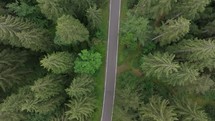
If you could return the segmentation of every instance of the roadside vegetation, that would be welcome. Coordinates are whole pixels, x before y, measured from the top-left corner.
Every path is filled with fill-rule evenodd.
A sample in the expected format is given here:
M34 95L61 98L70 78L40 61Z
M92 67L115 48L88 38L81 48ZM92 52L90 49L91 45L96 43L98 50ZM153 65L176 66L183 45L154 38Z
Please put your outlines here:
M122 0L119 53L118 58L118 73L113 121L215 121L215 74L214 76L215 65L214 61L215 55L215 7L215 2L210 0L182 0L178 1L170 0Z
M103 100L104 79L105 69L106 46L108 26L109 6L109 1L95 0L1 0L0 3L0 86L0 121L99 121L101 117L102 104Z

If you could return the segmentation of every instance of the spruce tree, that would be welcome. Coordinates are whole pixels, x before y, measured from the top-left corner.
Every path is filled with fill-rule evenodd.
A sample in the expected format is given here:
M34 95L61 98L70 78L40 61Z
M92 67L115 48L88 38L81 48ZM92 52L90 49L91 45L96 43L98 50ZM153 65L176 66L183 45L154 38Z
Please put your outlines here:
M182 18L178 18L177 20L168 20L166 24L164 24L159 28L158 33L159 35L153 39L158 39L157 41L159 42L161 46L169 44L173 42L175 42L182 38L183 36L189 32L189 29L190 21L186 19Z
M98 6L94 5L93 6L87 9L87 17L89 24L92 28L98 28L98 27L101 23L101 18L102 20L101 15L101 9L97 9L97 7Z
M192 101L188 99L176 99L175 101L176 109L179 115L180 114L182 116L182 120L185 121L209 121L207 115L203 109L202 111L202 107L198 106L197 103L195 103Z
M82 76L74 78L69 88L66 89L67 94L71 97L79 98L80 97L92 95L92 91L94 91L94 84L93 86L94 81L91 77L87 76L83 76L82 74Z
M173 60L175 56L171 54L166 53L160 54L162 53L155 53L154 55L150 54L146 56L144 56L142 60L142 64L141 67L143 71L146 75L146 76L150 76L158 78L167 77L169 77L169 75L175 72L179 72L178 71L180 67L178 63L173 61Z
M42 66L48 70L49 71L51 71L56 74L67 73L68 73L72 72L73 66L73 62L74 58L73 55L67 52L57 52L55 53L49 54L46 56L40 61Z
M85 26L82 24L81 24L79 20L72 17L73 16L65 15L61 16L63 17L58 18L57 22L56 31L55 43L60 45L64 45L77 44L79 42L87 41L89 37L89 33Z
M22 18L14 17L9 15L7 16L0 16L0 37L1 41L0 42L4 44L9 44L13 46L20 47L24 47L30 49L34 51L48 51L52 49L52 45L53 45L49 38L46 30L44 29L38 28L36 25L29 21Z
M175 108L173 106L169 106L169 104L168 100L162 100L162 98L157 96L154 96L149 99L149 103L145 105L143 105L140 109L140 114L142 119L149 118L150 118L156 121L174 121L178 120L177 115L175 111Z

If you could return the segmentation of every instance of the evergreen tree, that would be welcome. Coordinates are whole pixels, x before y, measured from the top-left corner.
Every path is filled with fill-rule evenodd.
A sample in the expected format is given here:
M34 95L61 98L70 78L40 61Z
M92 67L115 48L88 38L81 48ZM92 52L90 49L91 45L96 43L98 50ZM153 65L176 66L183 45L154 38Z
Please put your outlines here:
M175 111L174 107L170 106L169 107L169 103L168 101L164 99L163 101L162 98L157 96L154 96L149 99L149 103L145 105L142 106L140 110L141 117L142 119L149 118L153 119L155 121L174 121L178 120L176 116L178 115L175 112Z
M81 53L77 54L79 55L78 59L77 57L74 63L74 70L76 73L87 74L91 74L91 75L95 73L98 70L102 63L102 57L100 53L91 51L83 50L82 49Z
M209 36L215 35L215 28L214 30L215 26L215 19L214 21L210 22L205 26L203 30L205 31L203 32L205 32L209 35L211 35Z
M62 17L58 18L57 23L56 30L57 28L56 35L55 40L54 40L56 44L62 45L66 45L75 44L78 42L82 42L88 40L89 36L89 32L88 31L84 25L80 23L80 21L76 19L71 16L67 15L63 15Z
M170 84L174 86L178 85L179 86L183 86L188 85L193 83L197 83L195 82L197 81L199 77L199 73L198 70L191 66L186 63L187 64L181 64L181 68L177 71L179 72L176 72L170 75L171 76L164 81L166 81Z
M178 114L180 114L182 116L182 120L185 121L208 121L207 115L203 109L202 111L202 108L192 101L187 99L181 99L179 100L175 100L175 103Z
M94 111L95 107L95 102L93 98L85 97L83 98L81 98L70 100L70 103L66 105L70 108L68 109L70 110L66 111L66 115L69 117L67 118L71 120L86 121L89 117L90 119L90 117Z
M172 15L180 15L185 18L189 19L193 19L200 13L204 11L206 6L212 1L210 0L182 0L178 1L172 13L175 13Z
M179 40L182 37L189 32L189 29L190 21L186 19L182 18L178 18L177 20L168 20L166 24L162 25L158 31L159 36L153 39L158 39L159 42L161 46L166 45Z
M138 17L131 14L132 13L127 13L127 18L124 22L123 21L120 29L122 37L126 37L130 35L133 35L133 39L129 40L135 42L139 41L143 46L145 41L146 41L149 31L149 25L148 27L149 22L148 20L142 17Z
M69 10L67 6L68 3L69 5L69 1L67 0L47 0L49 1L45 0L37 0L37 1L42 13L45 14L45 15L47 18L55 21L60 17L65 14L70 14L68 13L72 11L69 11Z
M93 6L87 9L87 18L89 23L92 28L98 28L98 27L101 23L101 18L102 20L101 15L101 9L97 9L97 7L98 6L94 5Z
M173 60L175 56L171 54L166 53L160 54L162 53L156 53L154 54L149 54L148 56L144 56L142 60L142 64L141 67L143 71L146 75L147 76L151 76L159 78L164 77L169 77L169 75L175 72L179 72L178 71L180 67L178 63L173 61Z
M69 88L67 89L66 90L67 94L71 97L80 98L80 97L92 95L92 91L94 90L94 86L93 84L94 80L88 76L79 76L81 77L77 77L74 79L73 80Z
M13 46L19 47L23 47L28 48L35 51L49 51L53 45L48 36L46 30L39 28L31 22L23 19L22 18L14 17L9 15L7 16L0 16L0 37L1 41L0 42L5 44L9 44Z
M63 81L61 78L63 77L52 75L48 75L35 81L33 86L31 86L31 89L34 94L36 98L40 99L45 100L57 95L61 94L63 92L64 88L62 84L62 80Z
M4 49L0 50L0 86L5 92L6 90L6 89L10 88L16 84L19 85L23 83L20 83L24 81L26 77L25 74L29 73L29 69L25 68L24 68L23 64L27 61L27 53L25 51L15 50L14 51L10 49Z
M42 66L48 70L48 71L52 71L52 72L57 74L64 73L68 73L72 71L73 65L73 55L67 52L55 52L57 53L53 53L49 55L49 54L46 56L40 61Z
M197 38L193 40L189 39L190 40L185 40L179 44L179 46L178 50L174 51L177 53L184 53L188 55L186 57L191 61L196 61L210 59L215 57L215 41L211 40L207 40L206 42L206 40L198 39Z

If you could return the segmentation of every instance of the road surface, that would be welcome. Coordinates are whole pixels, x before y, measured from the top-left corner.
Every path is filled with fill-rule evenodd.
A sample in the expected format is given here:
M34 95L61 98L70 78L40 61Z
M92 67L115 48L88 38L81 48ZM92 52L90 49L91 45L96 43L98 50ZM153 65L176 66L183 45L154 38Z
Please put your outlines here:
M119 30L120 16L121 0L110 0L110 6L109 21L108 40L107 50L106 63L106 67L105 84L105 88L104 92L103 105L101 121L112 121L112 117L114 104L115 92L116 79L117 67L118 48L118 36Z

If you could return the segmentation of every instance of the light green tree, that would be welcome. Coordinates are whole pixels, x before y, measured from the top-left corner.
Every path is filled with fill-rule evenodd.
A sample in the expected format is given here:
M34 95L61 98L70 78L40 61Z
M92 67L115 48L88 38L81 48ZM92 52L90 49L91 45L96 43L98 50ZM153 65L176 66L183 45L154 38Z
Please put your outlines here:
M183 121L208 121L208 119L207 115L203 109L202 111L202 108L192 101L187 99L177 99L175 100L175 104L177 112L177 113L181 115L183 119Z
M73 65L73 61L74 59L73 55L67 52L55 52L57 53L53 53L49 55L49 54L46 56L40 61L42 66L48 70L48 71L52 71L52 72L57 74L64 73L68 73L72 71L74 63Z
M71 97L80 98L80 97L92 95L92 91L94 90L94 86L93 84L94 80L91 77L87 76L83 76L82 74L82 76L74 78L69 88L66 89L67 94Z
M66 111L66 115L68 116L68 119L73 120L81 121L85 121L92 116L93 111L94 113L95 105L95 100L93 98L85 97L83 98L81 98L70 100L70 102L66 105L70 108L68 109L70 110Z
M49 19L56 21L57 19L58 18L65 14L69 14L70 11L69 10L67 6L68 3L69 5L69 1L67 0L47 0L49 1L45 0L37 0L37 1L42 13L46 15L45 16Z
M87 18L89 23L92 28L98 28L101 23L101 18L102 20L101 15L101 9L97 9L97 7L98 6L94 5L93 6L87 9Z
M81 24L79 20L72 17L73 16L66 15L61 16L63 17L58 18L57 22L56 31L56 36L54 42L57 44L61 45L65 45L76 44L78 42L80 42L87 41L89 37L89 33L85 26L82 24Z
M76 73L89 74L93 74L98 70L102 63L102 57L100 53L86 50L82 50L81 53L79 53L77 58L76 59L74 63L74 70Z
M165 81L170 84L174 86L183 86L193 84L191 83L196 83L199 77L200 73L199 74L198 69L196 69L188 64L189 63L187 63L179 65L182 67L177 71L179 72L172 73Z
M211 40L207 40L197 39L197 38L193 40L191 39L182 41L178 46L180 47L174 52L179 53L183 53L187 55L186 57L191 61L195 61L211 59L215 56L215 41Z
M153 119L153 121L174 121L178 120L177 115L175 111L175 108L173 106L169 106L169 104L168 100L162 99L163 98L156 96L154 96L149 99L149 103L145 105L143 105L140 109L140 115L142 119L149 118Z
M189 32L190 21L186 19L182 18L178 18L177 20L168 20L166 24L164 24L159 28L158 33L159 35L152 40L158 39L157 40L160 44L161 46L169 44L173 42L175 42L182 38L183 36Z
M179 72L178 71L180 67L178 63L173 61L175 56L171 54L166 53L160 54L162 53L155 53L154 55L150 54L146 56L144 56L142 60L142 64L141 67L143 71L146 75L147 76L152 76L158 78L167 77L171 76L169 75L175 72Z

